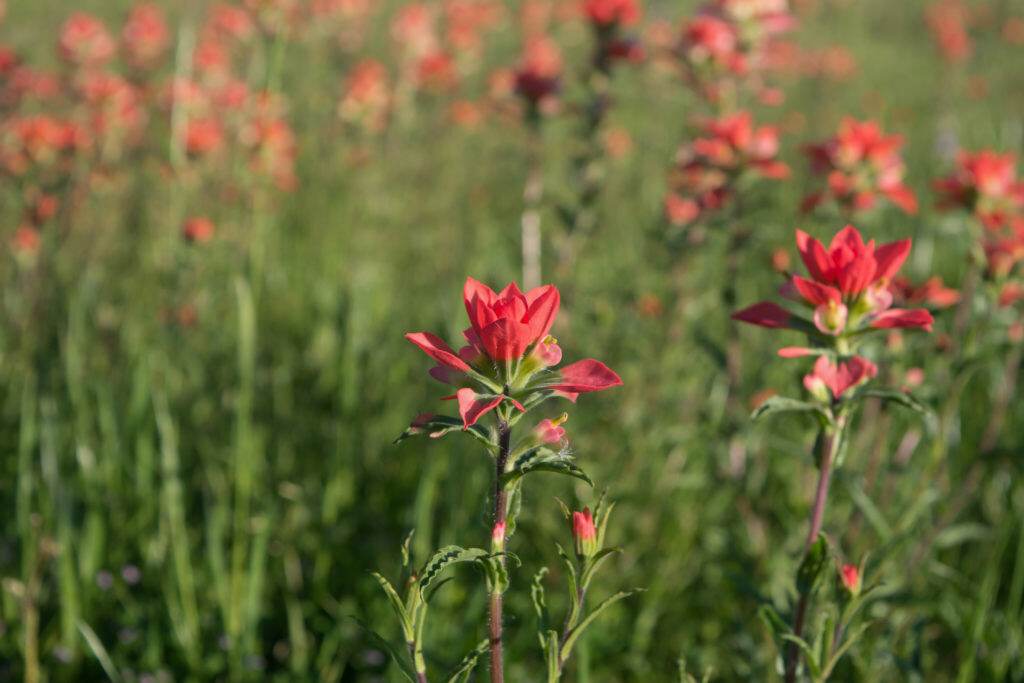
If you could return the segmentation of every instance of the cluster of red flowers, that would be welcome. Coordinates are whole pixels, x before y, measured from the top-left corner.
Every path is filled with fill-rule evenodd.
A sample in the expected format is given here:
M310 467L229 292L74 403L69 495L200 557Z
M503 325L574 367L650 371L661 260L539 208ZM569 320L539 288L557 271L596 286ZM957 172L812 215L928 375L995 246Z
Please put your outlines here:
M770 65L770 55L774 49L776 36L794 27L796 23L788 8L786 0L713 0L698 10L697 14L684 25L681 39L674 51L680 60L686 82L701 96L718 107L724 100L735 99L737 90L746 88L755 92L763 90L762 74Z
M807 195L802 207L806 212L827 201L834 201L848 217L857 211L868 210L875 205L880 195L910 215L917 213L918 205L914 193L903 184L906 168L899 151L905 141L900 135L884 135L878 122L870 120L861 122L851 117L844 117L835 136L821 143L808 145L804 148L811 160L813 171L826 177L826 189Z
M968 8L962 0L938 0L926 8L926 20L933 37L944 58L950 61L962 61L969 57L972 47L967 28L969 16Z
M868 331L898 328L917 328L930 331L934 319L927 310L893 308L892 281L910 251L910 239L877 246L872 240L865 244L859 232L851 225L836 234L827 249L819 241L800 230L796 231L796 243L809 277L789 274L780 291L783 296L799 304L805 312L795 313L773 302L765 301L733 314L733 319L765 327L795 329L807 334L812 347L785 347L778 352L784 357L819 355L813 372L805 378L805 386L817 397L824 401L838 400L843 393L875 375L878 369L873 363L855 354L856 345Z
M775 126L754 126L752 114L744 110L703 122L701 128L707 137L700 137L681 147L677 154L676 164L669 176L670 192L664 202L669 221L677 225L683 225L696 219L703 212L721 207L733 193L736 182L744 173L751 172L763 178L780 179L788 177L790 168L776 158L779 150L778 133Z
M227 4L214 4L200 29L189 78L167 77L171 35L162 10L153 2L141 2L129 9L117 38L98 18L83 12L73 12L61 26L56 46L62 67L53 73L25 65L13 51L0 45L0 174L12 179L25 199L23 219L14 245L21 250L37 247L40 241L31 237L57 212L77 166L89 171L85 178L92 189L102 189L110 178L128 174L124 166L129 149L152 154L157 161L165 158L167 146L159 141L168 134L187 155L188 172L214 171L225 169L229 155L242 155L255 177L266 178L285 189L294 186L295 141L279 97L253 91L237 74L258 22L250 10Z
M982 150L973 154L963 150L958 154L956 169L948 176L936 180L934 186L941 196L937 207L946 210L961 209L975 218L982 228L978 236L991 275L1003 281L1003 293L1000 299L1004 304L1024 298L1024 286L1011 279L1019 265L1024 262L1024 180L1017 177L1015 157L1011 154L999 154L990 150Z

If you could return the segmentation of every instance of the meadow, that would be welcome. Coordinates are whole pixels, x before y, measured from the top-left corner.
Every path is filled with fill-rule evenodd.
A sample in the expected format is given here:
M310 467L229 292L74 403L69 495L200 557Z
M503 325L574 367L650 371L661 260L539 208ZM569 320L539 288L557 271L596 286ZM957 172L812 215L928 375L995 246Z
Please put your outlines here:
M878 367L861 380L880 393L851 406L822 522L829 555L812 579L810 628L833 634L825 613L865 588L850 642L831 681L1024 681L1024 404L1018 399L1024 338L1024 190L1010 157L988 181L979 174L942 185L967 163L960 151L1018 155L1024 147L1024 7L1011 0L830 0L603 3L623 10L603 25L594 3L565 0L261 0L135 4L122 0L0 0L0 502L0 681L404 681L380 635L407 657L398 623L373 571L401 586L403 545L419 567L442 545L491 547L493 463L479 443L460 434L395 441L421 413L458 412L407 333L427 330L452 343L468 325L461 295L467 275L495 289L554 283L562 301L552 329L566 362L599 358L623 385L546 405L537 418L569 413L562 450L595 482L532 472L523 486L503 615L506 680L542 681L546 673L529 586L542 565L551 614L564 615L566 571L555 543L572 550L575 537L562 512L614 499L606 543L619 547L593 579L593 596L643 588L606 609L577 641L562 678L581 682L783 680L788 641L819 476L814 455L829 428L819 406L751 418L753 410L786 397L839 409L839 393L808 382L812 359L778 357L778 348L845 342L848 297L800 331L752 326L729 316L763 300L787 304L779 288L809 270L794 238L798 228L827 245L848 222L879 244L913 240L899 276L872 283L871 295L935 318L867 333L858 352ZM430 680L439 680L488 634L488 595L480 569L464 564L444 570L453 579L432 595L423 653ZM877 158L857 156L858 133L842 144L846 116L884 130ZM740 111L751 112L755 132L708 126ZM687 30L699 15L733 24ZM489 680L485 653L467 680ZM857 591L843 585L844 567L857 567Z

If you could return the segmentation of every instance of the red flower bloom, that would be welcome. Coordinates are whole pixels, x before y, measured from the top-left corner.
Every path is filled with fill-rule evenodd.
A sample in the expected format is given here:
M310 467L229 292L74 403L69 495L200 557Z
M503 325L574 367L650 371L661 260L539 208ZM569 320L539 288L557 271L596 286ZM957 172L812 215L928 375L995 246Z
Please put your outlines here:
M579 393L596 391L620 384L620 378L602 363L589 359L574 363L557 372L545 371L561 362L561 350L548 334L559 306L559 293L553 285L539 287L523 294L513 282L498 294L472 277L467 279L464 289L464 304L472 326L463 333L468 345L457 352L432 333L410 333L405 336L440 364L431 370L431 375L440 381L461 387L453 397L458 399L460 413L467 428L507 399L517 410L524 410L520 401L536 391L550 391L574 400ZM474 383L483 387L482 393L470 387Z
M973 154L962 149L957 155L957 168L951 175L935 180L934 187L943 196L937 204L940 209L962 208L973 213L988 230L996 230L1007 225L1013 216L1024 210L1024 181L1017 179L1014 154L998 154L991 150L982 150Z
M547 36L537 35L528 39L519 65L515 73L515 89L518 94L534 105L554 95L559 90L562 67L561 53L557 43Z
M640 17L640 7L636 0L584 0L582 7L583 14L595 25L602 28L608 28L616 26L628 26L634 24Z
M866 210L873 207L879 194L909 215L917 214L918 206L915 196L903 183L905 165L898 152L904 140L899 135L884 136L877 121L860 122L850 117L844 117L836 136L822 143L805 146L805 152L810 156L813 171L826 177L827 190L810 194L804 201L802 209L808 211L828 199L833 199L849 211Z
M827 388L831 393L832 398L837 399L844 393L850 389L877 375L877 366L869 361L859 356L855 356L847 361L842 361L837 364L832 362L828 357L823 355L816 362L812 373L805 376L803 382L808 391L822 398L828 398L823 393L823 389Z
M213 223L209 218L203 217L194 217L186 220L182 227L182 236L189 242L200 244L209 242L213 239L215 232L215 227Z
M114 56L116 45L103 23L92 15L82 12L74 12L67 18L61 29L58 44L58 51L62 58L76 65L83 66L94 66L108 61Z
M823 335L840 336L866 326L881 329L897 327L918 327L930 331L933 320L931 314L922 309L908 310L890 308L893 298L889 289L890 283L909 253L911 240L903 240L875 247L873 240L865 244L854 226L845 226L833 239L827 250L822 243L800 230L796 231L797 246L810 277L793 276L782 289L788 296L813 308L812 323ZM763 302L733 314L734 319L766 327L797 327L802 318L773 303Z
M135 68L147 68L153 66L163 55L169 41L169 33L163 13L159 6L151 2L141 2L132 7L122 30L121 36L127 62Z
M945 286L939 276L933 276L919 286L914 286L908 278L902 276L894 279L890 287L895 301L908 304L923 304L938 308L946 308L953 305L959 301L961 296L959 291Z

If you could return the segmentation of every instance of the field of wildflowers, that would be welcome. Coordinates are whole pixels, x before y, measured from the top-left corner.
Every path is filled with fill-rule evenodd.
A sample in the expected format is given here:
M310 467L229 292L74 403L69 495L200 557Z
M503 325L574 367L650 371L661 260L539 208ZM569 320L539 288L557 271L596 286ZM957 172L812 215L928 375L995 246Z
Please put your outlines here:
M1006 0L189 0L0 0L0 502L0 681L699 681L1024 681L1024 403L1020 399L1024 336L1024 5Z

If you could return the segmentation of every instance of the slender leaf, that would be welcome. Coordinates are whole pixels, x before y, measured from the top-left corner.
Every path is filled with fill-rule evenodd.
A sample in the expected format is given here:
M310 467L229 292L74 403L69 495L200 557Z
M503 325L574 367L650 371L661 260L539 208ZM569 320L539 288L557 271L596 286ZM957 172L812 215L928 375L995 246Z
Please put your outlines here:
M575 627L572 630L562 646L562 653L561 658L563 661L567 659L575 642L590 623L602 612L615 603L638 592L642 592L646 589L638 588L625 591L621 591L611 596L603 601Z
M350 616L364 631L375 645L388 653L399 668L405 679L412 683L416 683L416 675L409 661L406 660L404 655L386 639L378 633L370 628L360 620L354 616Z
M487 653L489 648L489 640L485 639L480 641L472 651L470 651L450 673L448 677L448 683L466 683L469 679L480 657Z
M414 637L414 631L411 619L402 600L390 583L384 576L377 572L372 572L372 574L387 595L388 599L400 622L404 637L407 642L411 642Z
M814 659L814 652L810 645L803 639L798 637L791 633L787 633L782 636L783 639L796 644L804 654L804 658L812 677L816 680L822 679L820 664Z
M789 412L810 412L814 414L822 425L833 425L833 418L829 410L819 404L780 396L772 396L758 406L751 415L752 421L768 415Z
M439 549L424 566L420 574L419 583L420 592L425 592L438 574L444 569L452 564L477 561L481 557L489 555L487 551L477 548L466 549L455 545L450 545Z

